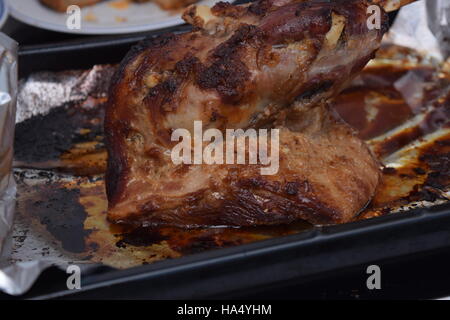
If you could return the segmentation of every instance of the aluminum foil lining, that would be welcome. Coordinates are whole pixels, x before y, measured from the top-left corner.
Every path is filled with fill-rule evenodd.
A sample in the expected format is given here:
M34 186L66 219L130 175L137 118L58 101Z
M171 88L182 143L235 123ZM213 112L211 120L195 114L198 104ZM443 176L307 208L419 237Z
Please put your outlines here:
M3 244L2 257L0 257L0 289L9 294L18 295L25 293L32 285L41 272L50 265L58 265L62 267L70 263L83 264L92 262L81 260L77 256L60 249L56 244L37 233L30 232L26 234L31 228L30 221L23 220L18 211L13 228L13 237L7 235L12 229L12 210L7 215L2 202L0 209L0 239L7 239L9 244ZM89 108L90 99L104 99L105 88L115 68L111 66L99 66L87 71L69 71L61 73L42 72L31 76L20 82L18 101L17 123L34 116L47 113L51 110L67 103L88 99L84 103L84 108ZM450 29L448 24L450 0L437 0L433 1L420 1L401 9L395 24L387 36L386 41L396 44L413 48L431 55L441 61L445 60L449 55L448 33ZM49 174L40 178L50 182L55 178L61 183L73 183L69 177L66 182L63 175L54 176ZM34 175L40 176L39 170L16 170L17 174L23 175L25 180ZM6 175L6 180L10 190L9 199L13 199L14 190L9 165ZM162 251L158 254L168 257L176 257L175 253ZM127 262L132 257L122 254L121 261ZM1 70L5 69L5 59L2 54ZM12 150L12 137L8 144L8 150ZM46 166L59 166L54 163L45 163ZM95 224L95 228L102 228L106 226ZM13 209L14 205L11 200L9 208ZM2 37L0 43L5 46ZM2 71L2 83L5 76ZM12 152L7 161L11 161ZM8 91L9 95L15 91ZM4 127L3 120L0 126ZM29 181L38 181L33 178ZM41 249L33 251L36 247ZM90 198L88 193L85 198ZM10 96L12 102L14 97Z
M44 72L39 72L19 81L15 80L15 86L18 86L17 101L17 112L12 113L10 121L12 131L14 127L14 120L19 123L34 116L47 114L50 110L67 104L85 101L84 106L88 109L86 102L93 97L104 99L111 78L116 68L109 65L103 65L84 71ZM88 262L80 260L77 256L61 252L60 248L53 242L42 236L37 232L28 232L33 229L32 222L26 220L21 216L16 214L13 225L14 202L13 201L7 218L8 224L4 226L0 224L0 232L5 232L5 237L10 241L0 257L0 290L12 295L20 295L28 290L43 270L51 266L58 266L64 270L68 264L75 263L81 267ZM12 158L13 136L7 143L10 148L10 162ZM8 171L12 184L14 181L11 172L11 164L9 162ZM22 259L21 254L17 254L17 250L27 253L27 259ZM34 175L34 170L25 170L30 177ZM13 199L16 191L14 184L14 192ZM35 250L39 247L43 250ZM40 174L36 170L36 175ZM0 219L4 216L0 214Z
M434 57L442 62L450 55L450 0L423 0L412 3L402 8L397 16L394 24L387 35L385 41L390 42L394 44L412 48L418 51Z
M39 114L45 114L53 108L60 106L67 103L83 100L90 96L94 96L101 95L106 92L109 85L109 80L112 76L115 68L111 66L95 66L91 69L86 71L68 71L60 73L48 72L40 72L29 76L26 80L19 83L18 104L16 119L17 123Z
M7 255L11 245L11 231L13 223L16 190L16 186L12 172L13 148L16 107L17 85L17 43L13 40L0 32L0 256ZM0 269L0 289L5 281L5 277Z

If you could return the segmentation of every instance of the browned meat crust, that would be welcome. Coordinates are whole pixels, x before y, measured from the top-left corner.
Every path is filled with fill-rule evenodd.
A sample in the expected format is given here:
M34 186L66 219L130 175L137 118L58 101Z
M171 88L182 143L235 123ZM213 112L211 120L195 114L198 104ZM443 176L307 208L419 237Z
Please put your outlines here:
M105 122L105 128L108 151L107 191L109 203L108 217L112 222L145 225L172 225L186 227L217 225L231 225L235 226L284 223L300 218L315 223L340 223L350 221L372 197L379 180L379 165L362 141L328 111L325 101L337 94L369 61L378 47L385 29L386 17L383 12L382 30L367 30L366 1L308 2L289 0L263 0L247 6L234 6L221 2L210 11L202 7L190 7L184 18L197 27L194 31L180 35L168 35L143 42L128 54L114 78L110 93ZM194 120L201 120L205 129L280 128L280 168L277 175L261 176L258 165L174 165L169 153L174 144L169 138L174 129L185 128L192 131Z

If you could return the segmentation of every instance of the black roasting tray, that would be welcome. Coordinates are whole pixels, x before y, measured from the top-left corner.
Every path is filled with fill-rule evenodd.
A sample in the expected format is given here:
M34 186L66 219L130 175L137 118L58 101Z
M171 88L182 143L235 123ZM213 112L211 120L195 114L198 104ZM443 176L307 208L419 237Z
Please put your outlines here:
M332 272L358 265L372 264L389 259L421 254L434 250L450 247L450 204L448 204L370 219L337 226L319 227L296 234L229 248L218 249L123 270L104 267L93 269L82 277L82 289L73 291L65 290L65 278L57 275L62 272L55 269L50 270L61 283L56 285L47 286L48 290L33 290L25 297L38 299L51 298L151 298L157 299L178 298L209 298L231 296L239 292L260 291L264 288L295 281L306 281L328 276ZM20 76L24 77L36 71L47 70L53 71L89 68L95 64L118 63L132 45L143 38L143 35L113 38L90 38L47 46L22 46L19 54ZM186 25L170 30L176 32L186 30ZM41 281L37 285L46 286ZM46 272L43 277L50 277Z

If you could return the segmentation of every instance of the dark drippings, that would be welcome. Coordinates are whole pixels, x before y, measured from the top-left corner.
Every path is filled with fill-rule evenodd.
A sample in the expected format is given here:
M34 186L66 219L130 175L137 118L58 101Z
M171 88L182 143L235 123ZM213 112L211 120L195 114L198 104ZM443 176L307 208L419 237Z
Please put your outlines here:
M154 244L157 244L164 240L168 240L168 237L161 234L159 230L154 228L138 228L128 232L124 233L120 235L121 239L115 245L120 248L124 248L129 245L140 247L150 246Z
M80 191L77 189L68 189L52 185L46 187L39 186L40 200L29 199L26 204L25 209L32 215L37 218L50 234L61 243L62 248L73 253L81 253L85 251L85 239L92 231L84 229L84 222L87 216L85 209L79 202L79 197Z

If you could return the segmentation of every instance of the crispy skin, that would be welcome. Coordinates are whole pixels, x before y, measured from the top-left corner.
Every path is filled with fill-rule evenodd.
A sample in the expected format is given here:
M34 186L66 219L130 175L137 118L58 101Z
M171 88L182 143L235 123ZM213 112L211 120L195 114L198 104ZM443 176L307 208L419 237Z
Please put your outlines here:
M108 151L107 192L109 203L108 217L112 222L145 225L172 225L184 227L219 225L237 226L286 223L299 218L318 224L340 223L350 221L371 198L379 180L379 166L363 142L329 112L325 102L339 92L369 61L378 47L385 29L386 16L381 30L368 30L366 26L366 1L310 2L283 0L270 0L239 7L221 3L210 10L193 6L185 13L185 19L197 27L194 31L180 35L168 35L141 43L127 55L113 81L105 119L105 128ZM202 120L204 130L211 128L224 129L275 127L280 129L280 170L275 176L261 176L258 165L174 165L170 157L170 151L175 143L170 140L173 129L184 128L192 131L194 120Z

